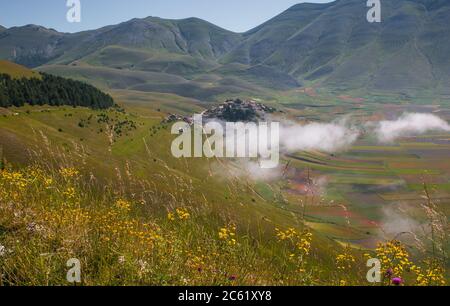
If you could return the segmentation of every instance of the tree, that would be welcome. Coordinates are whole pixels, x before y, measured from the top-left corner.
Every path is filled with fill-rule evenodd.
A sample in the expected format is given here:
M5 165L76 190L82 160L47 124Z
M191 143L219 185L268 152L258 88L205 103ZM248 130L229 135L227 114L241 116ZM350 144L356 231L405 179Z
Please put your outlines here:
M80 106L103 109L108 108L114 105L112 97L104 93L92 86L85 83L60 77L55 76L48 74L42 74L42 79L32 78L13 79L8 75L4 74L0 74L0 107L18 106L22 106L26 103L32 105L42 105L47 104L57 106L63 105Z

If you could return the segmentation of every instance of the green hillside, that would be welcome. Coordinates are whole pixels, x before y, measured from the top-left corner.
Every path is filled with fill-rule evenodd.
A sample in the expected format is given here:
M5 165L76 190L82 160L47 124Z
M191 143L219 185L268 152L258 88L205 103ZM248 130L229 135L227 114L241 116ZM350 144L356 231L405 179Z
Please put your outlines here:
M182 55L186 55L206 60L214 60L226 53L240 41L240 35L227 31L202 20L193 18L181 20L169 20L153 17L142 19L134 19L117 25L105 27L97 30L70 34L57 32L53 30L34 25L9 28L1 38L0 56L31 67L35 67L50 62L57 63L61 62L66 63L79 59L98 51L108 46L121 46L129 48L149 50L155 52L164 52Z
M335 88L343 90L360 89L366 92L414 93L420 90L428 90L447 95L449 86L449 63L446 55L450 50L449 38L450 34L448 19L450 12L450 2L423 1L399 0L382 2L382 22L378 24L369 24L366 19L367 7L357 0L341 0L326 4L299 4L260 26L246 33L244 42L224 58L226 62L239 62L250 65L262 64L277 68L305 82L328 88Z
M152 273L148 274L146 279L139 281L134 271L125 279L114 281L113 262L96 272L89 272L88 284L182 284L182 276L198 274L199 262L184 266L192 256L185 253L189 251L197 256L209 254L202 269L223 269L225 273L239 275L235 283L244 284L317 284L331 282L299 275L295 262L286 267L277 263L268 263L274 259L288 262L288 247L284 250L277 246L275 227L285 228L294 227L301 233L302 225L294 216L283 209L276 203L265 199L244 180L227 179L223 180L212 177L208 168L216 166L215 160L202 159L182 160L173 158L170 153L170 126L161 123L165 115L147 106L164 100L173 101L174 97L153 97L143 96L147 101L137 102L137 96L128 101L126 96L118 92L113 98L126 102L126 109L92 110L84 108L26 107L10 109L12 112L0 117L0 147L9 167L20 168L37 162L47 168L72 167L80 171L80 183L78 192L83 195L82 206L88 210L97 209L100 213L113 208L116 200L108 199L104 207L99 199L110 192L103 187L109 186L113 194L134 203L142 203L133 207L132 217L145 222L158 222L167 235L176 235L187 243L182 254L166 253L158 264L161 274L168 278L161 279ZM334 266L334 253L343 250L339 245L319 233L314 231L313 242L314 248L308 265L320 275L330 275ZM228 243L215 242L218 231L234 223L239 233L238 244L230 249ZM178 208L187 209L191 217L186 226L181 223L167 224L167 213ZM228 284L229 277L217 279L216 275L205 273L189 280L189 284ZM116 259L118 250L112 245L102 251L98 250L89 259L83 255L94 267L101 256L105 260ZM128 240L129 246L119 251L131 259L140 246ZM42 241L39 252L56 252L62 258L64 254L52 249L58 245ZM13 235L0 235L0 243L9 246L9 239L21 233L16 231ZM188 111L192 113L197 107L190 101L179 98L178 105L192 105ZM2 281L14 284L21 279L9 273ZM32 261L36 259L30 254L25 254L26 243L24 249L18 250L13 259L21 254ZM50 283L55 284L62 283L53 269ZM13 262L3 260L0 266L6 272ZM8 221L0 216L1 229L9 227ZM22 280L36 284L41 283L25 276ZM167 260L175 270L168 269L163 265ZM40 202L35 198L32 202L35 209ZM42 208L52 213L53 207ZM102 229L98 223L94 231ZM212 254L220 252L220 259ZM194 245L198 245L204 251L199 251ZM256 261L261 262L258 269L255 265ZM163 102L162 109L170 106ZM254 279L251 274L259 275L258 279ZM71 211L67 203L62 206ZM255 238L259 247L254 248ZM4 176L0 175L0 181L4 182ZM36 275L40 275L41 271L36 270ZM29 193L22 191L24 197ZM5 199L2 192L0 199Z
M41 75L39 73L22 66L9 61L4 60L0 60L0 74L7 74L11 76L13 78L36 78L40 79Z
M0 265L5 272L1 280L4 284L42 284L44 278L48 284L65 284L65 279L59 276L67 256L81 258L91 268L85 270L84 285L97 285L367 285L364 253L373 254L372 249L383 236L377 224L383 219L382 208L396 206L398 199L414 208L415 217L424 220L418 204L421 176L425 167L438 183L433 186L432 196L444 200L439 206L445 209L449 191L446 179L449 169L445 160L449 145L438 142L446 135L439 135L407 140L396 146L379 146L365 139L349 151L333 155L317 152L301 152L292 156L283 156L283 162L289 170L284 179L268 183L234 175L235 161L210 159L176 159L171 155L170 146L175 136L170 134L170 124L162 122L169 112L188 114L202 111L205 105L199 101L170 94L150 94L139 91L115 90L110 93L121 107L99 110L65 107L29 106L0 109L0 147L2 164L6 161L6 171L0 170L0 211L0 243L15 250ZM329 181L328 191L320 196L303 192L305 170L310 168L312 177L326 177ZM25 268L42 260L41 254L52 253L52 266L38 265L30 275ZM5 203L22 203L28 203L27 208L14 216ZM27 229L31 215L33 222L46 227L45 235L38 231L30 233ZM417 284L417 270L401 273L407 284ZM302 114L329 120L330 115L316 110L305 110ZM423 254L408 246L412 260L422 266ZM141 271L139 261L154 262L153 269ZM425 284L440 284L440 279ZM390 114L403 110L385 110ZM77 219L77 226L67 225ZM141 243L149 234L151 239ZM14 178L22 179L16 185Z

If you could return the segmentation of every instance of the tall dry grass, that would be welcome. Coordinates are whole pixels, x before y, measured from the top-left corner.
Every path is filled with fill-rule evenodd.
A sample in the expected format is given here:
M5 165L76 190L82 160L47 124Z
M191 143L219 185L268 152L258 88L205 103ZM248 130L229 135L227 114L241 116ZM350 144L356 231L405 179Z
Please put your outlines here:
M212 209L206 198L202 201L188 195L195 192L192 182L175 172L154 173L156 181L139 179L128 162L121 168L117 168L114 180L102 182L89 170L86 149L78 146L68 155L65 151L56 149L41 135L46 146L32 152L29 167L14 168L6 164L0 171L0 285L72 285L66 280L68 259L76 258L81 262L81 285L368 285L365 279L367 270L362 254L349 247L340 248L330 242L327 246L318 246L319 237L305 226L303 217L296 228L284 228L274 225L272 233L256 236L236 222L229 215L225 216ZM369 256L376 256L383 262L383 285L391 285L394 278L401 278L406 285L445 285L445 253L442 248L447 230L429 194L423 208L428 212L432 234L432 256L428 255L421 265L415 265L405 246L397 240L382 243ZM163 190L157 181L165 181L172 188Z

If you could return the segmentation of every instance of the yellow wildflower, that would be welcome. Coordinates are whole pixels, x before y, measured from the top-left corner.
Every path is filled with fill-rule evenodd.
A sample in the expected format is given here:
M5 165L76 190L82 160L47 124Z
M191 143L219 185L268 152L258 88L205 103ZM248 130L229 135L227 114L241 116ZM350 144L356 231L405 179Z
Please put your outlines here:
M186 208L177 208L176 211L177 215L180 220L186 220L190 218L190 215Z
M347 252L346 253L338 255L336 258L336 265L339 270L341 270L345 271L352 268L356 260L355 257Z
M311 248L312 238L312 234L307 229L300 234L295 228L290 228L284 231L276 228L276 236L279 242L287 242L291 245L294 250L294 252L289 255L289 259L299 261L300 263L304 261L304 257L310 254Z
M402 277L405 270L409 270L411 268L412 264L409 259L409 255L404 246L398 241L394 240L388 242L384 244L380 243L376 250L377 259L378 257L381 261L384 272L391 274L396 277Z
M71 187L68 187L63 193L63 195L70 199L74 199L76 195L76 193L75 188Z
M229 226L221 228L218 233L219 239L228 243L228 245L233 246L237 244L236 235L236 226L234 225L229 225Z
M79 173L79 171L74 168L63 168L59 171L62 176L67 179L77 177Z
M167 216L169 220L169 221L173 221L177 220L177 219L182 221L186 220L190 218L190 214L188 210L185 208L176 208L174 212L169 212Z
M116 201L116 207L120 210L127 212L131 210L131 203L125 200L121 199L120 199Z

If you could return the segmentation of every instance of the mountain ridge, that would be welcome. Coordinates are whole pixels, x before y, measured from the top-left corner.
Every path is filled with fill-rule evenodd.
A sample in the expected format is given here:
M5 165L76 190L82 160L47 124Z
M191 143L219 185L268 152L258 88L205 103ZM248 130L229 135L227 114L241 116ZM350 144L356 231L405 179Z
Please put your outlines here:
M241 81L250 82L256 91L265 88L280 90L292 89L303 85L328 88L340 91L383 92L414 96L418 91L433 95L450 95L450 23L450 2L442 0L387 0L382 2L382 22L378 24L369 24L366 19L368 8L363 0L338 0L323 4L302 3L295 5L264 23L244 33L235 33L195 17L176 20L156 17L136 18L118 24L76 33L61 33L54 30L32 25L1 30L0 37L0 58L8 59L27 66L49 69L54 65L75 66L91 65L121 70L171 74L182 78L200 90L204 87L220 88L225 83L237 84ZM155 84L134 84L141 88L157 89ZM206 78L215 82L203 82Z

